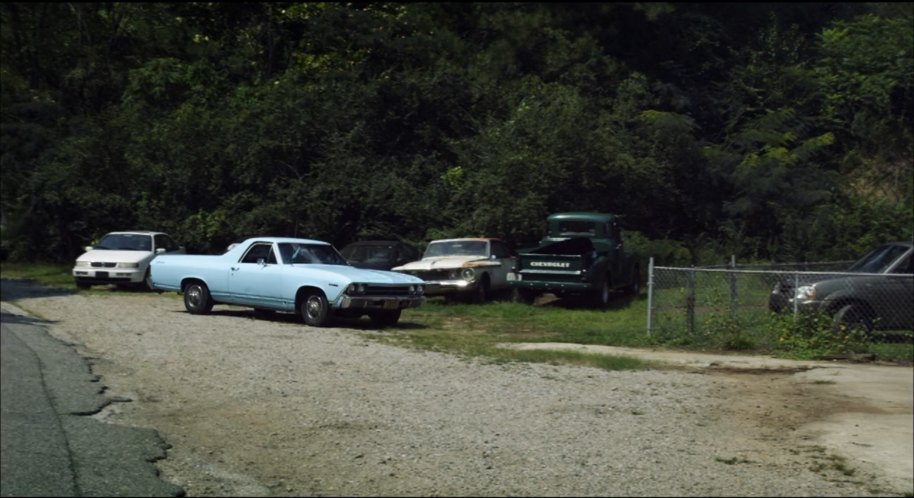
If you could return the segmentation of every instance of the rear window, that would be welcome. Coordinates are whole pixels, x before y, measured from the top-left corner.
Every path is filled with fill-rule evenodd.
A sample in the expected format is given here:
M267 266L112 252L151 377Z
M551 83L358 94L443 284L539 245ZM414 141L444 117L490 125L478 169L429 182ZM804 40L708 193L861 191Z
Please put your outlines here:
M597 228L594 222L573 220L566 220L558 222L558 233L563 236L578 235L595 235L597 232Z

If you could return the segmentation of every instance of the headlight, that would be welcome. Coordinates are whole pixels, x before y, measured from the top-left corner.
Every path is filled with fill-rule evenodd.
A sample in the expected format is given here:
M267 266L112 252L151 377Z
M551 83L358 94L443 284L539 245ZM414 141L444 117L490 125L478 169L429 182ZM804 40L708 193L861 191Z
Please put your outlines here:
M464 280L468 281L472 281L475 279L476 273L474 269L472 268L464 268L461 272L461 276Z
M816 296L816 289L814 285L809 285L807 286L802 286L797 289L796 296L796 300L815 300Z
M135 269L138 268L139 264L137 263L117 263L116 266L118 268L131 268Z
M365 293L365 285L363 284L351 283L347 288L346 293L352 295L360 295Z
M86 261L76 261L75 266L75 267L79 267L83 268L92 266L91 265L90 262Z

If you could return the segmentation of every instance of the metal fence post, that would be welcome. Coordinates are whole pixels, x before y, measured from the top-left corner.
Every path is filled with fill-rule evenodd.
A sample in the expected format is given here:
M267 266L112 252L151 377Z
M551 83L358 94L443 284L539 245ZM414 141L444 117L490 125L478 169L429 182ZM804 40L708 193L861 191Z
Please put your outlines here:
M650 257L649 260L648 279L647 312L647 334L650 338L652 330L652 301L653 295L654 273L654 257Z
M799 273L795 271L794 278L794 285L792 290L793 296L793 318L795 322L798 317L798 299L796 299L797 294L799 289Z
M695 268L693 265L687 275L686 302L687 326L689 334L694 336L695 330L695 326L694 322L695 318Z
M730 315L731 319L735 319L737 310L737 295L736 276L735 272L732 271L728 274L729 280ZM736 264L735 255L731 255L730 268L732 270L736 270Z

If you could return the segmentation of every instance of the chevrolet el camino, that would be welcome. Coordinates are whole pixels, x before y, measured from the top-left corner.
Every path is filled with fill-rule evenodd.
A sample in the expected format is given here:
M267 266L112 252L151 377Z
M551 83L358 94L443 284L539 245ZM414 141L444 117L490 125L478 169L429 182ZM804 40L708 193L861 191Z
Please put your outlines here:
M222 255L160 255L150 264L150 278L153 289L182 293L186 310L193 314L208 314L216 303L251 307L260 312L298 312L307 325L320 327L328 325L334 316L360 317L367 315L376 326L391 326L397 323L403 309L418 307L425 301L423 281L417 277L395 272L354 268L330 243L316 240L280 237L255 237L240 243Z

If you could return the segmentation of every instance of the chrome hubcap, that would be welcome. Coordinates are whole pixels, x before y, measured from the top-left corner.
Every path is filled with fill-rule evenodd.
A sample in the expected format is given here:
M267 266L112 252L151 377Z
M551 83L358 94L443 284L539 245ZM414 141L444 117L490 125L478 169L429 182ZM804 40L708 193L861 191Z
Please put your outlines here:
M191 305L195 307L200 306L201 296L200 287L194 286L189 289L188 294L188 299Z
M310 297L307 303L307 312L309 317L315 317L319 315L321 309L321 305L320 300L316 297Z

